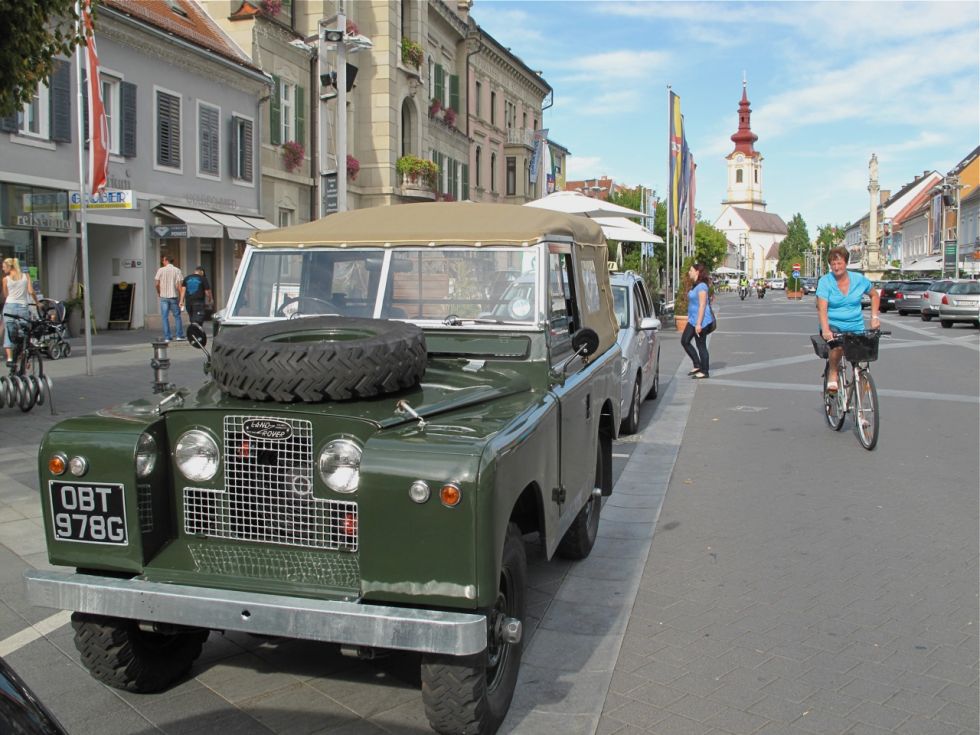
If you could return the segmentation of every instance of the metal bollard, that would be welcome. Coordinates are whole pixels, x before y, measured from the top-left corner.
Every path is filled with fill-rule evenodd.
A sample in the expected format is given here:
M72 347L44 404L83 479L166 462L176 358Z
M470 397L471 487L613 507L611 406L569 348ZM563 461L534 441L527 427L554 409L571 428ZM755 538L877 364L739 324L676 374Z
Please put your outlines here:
M153 393L161 393L173 390L175 386L168 381L168 370L170 366L170 361L168 355L168 342L152 342L154 354L150 362L151 367L154 372Z

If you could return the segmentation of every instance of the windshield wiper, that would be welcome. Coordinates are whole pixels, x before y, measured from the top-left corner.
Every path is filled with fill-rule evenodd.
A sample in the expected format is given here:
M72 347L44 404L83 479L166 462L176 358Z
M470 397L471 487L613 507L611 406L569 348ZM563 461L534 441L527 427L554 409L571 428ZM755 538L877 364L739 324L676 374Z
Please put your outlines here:
M447 326L461 326L467 323L472 324L487 324L502 325L506 324L519 323L500 319L480 318L462 318L454 314L451 314L443 319L443 324Z

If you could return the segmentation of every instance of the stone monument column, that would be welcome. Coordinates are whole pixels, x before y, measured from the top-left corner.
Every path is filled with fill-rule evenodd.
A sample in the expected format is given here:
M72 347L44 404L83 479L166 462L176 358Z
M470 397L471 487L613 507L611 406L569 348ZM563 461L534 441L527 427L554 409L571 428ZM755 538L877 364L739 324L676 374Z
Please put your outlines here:
M878 209L880 202L880 188L878 180L878 162L876 154L872 154L869 164L869 184L868 189L870 196L870 200L867 245L864 249L862 255L862 268L869 278L880 278L885 265L878 235Z

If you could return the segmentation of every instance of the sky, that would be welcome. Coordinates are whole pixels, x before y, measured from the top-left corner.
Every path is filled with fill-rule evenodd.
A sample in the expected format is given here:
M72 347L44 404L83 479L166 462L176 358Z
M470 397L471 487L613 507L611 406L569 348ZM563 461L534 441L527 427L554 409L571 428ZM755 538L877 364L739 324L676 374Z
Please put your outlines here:
M608 175L618 184L648 186L663 199L667 184L667 85L680 96L689 145L697 164L697 209L712 224L720 214L726 193L726 156L733 151L744 74L752 110L750 127L760 137L754 146L763 156L763 193L768 210L787 221L799 212L814 238L820 225L853 223L869 210L868 162L877 153L880 189L895 192L928 169L945 174L980 144L980 3L975 2L622 2L611 0L475 0L470 14L482 28L544 78L554 88L554 105L543 113L549 138L570 150L567 177L573 180Z

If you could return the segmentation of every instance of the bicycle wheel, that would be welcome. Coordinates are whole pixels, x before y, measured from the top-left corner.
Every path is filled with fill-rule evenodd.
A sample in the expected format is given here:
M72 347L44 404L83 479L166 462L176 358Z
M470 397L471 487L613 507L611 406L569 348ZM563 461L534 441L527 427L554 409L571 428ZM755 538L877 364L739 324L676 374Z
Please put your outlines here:
M862 445L866 450L871 450L876 446L879 432L879 412L878 398L874 381L868 369L859 369L856 376L855 395L855 430Z
M843 365L838 365L838 381L839 389L836 391L827 391L827 370L824 371L823 391L824 411L827 422L831 429L838 431L842 428L845 416L844 406Z

